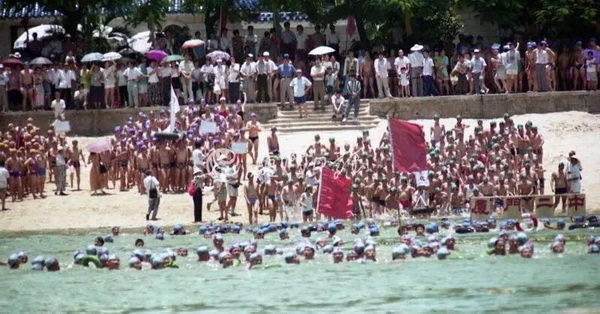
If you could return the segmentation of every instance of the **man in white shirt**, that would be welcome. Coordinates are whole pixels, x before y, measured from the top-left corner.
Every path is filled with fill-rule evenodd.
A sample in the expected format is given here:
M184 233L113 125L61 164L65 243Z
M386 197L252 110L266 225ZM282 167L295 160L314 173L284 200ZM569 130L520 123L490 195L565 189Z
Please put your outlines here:
M64 114L66 107L64 100L61 99L61 94L59 90L55 91L55 98L56 99L51 102L51 107L54 111L54 115L55 119L63 120L65 119Z
M240 74L243 80L243 84L242 89L246 96L246 102L251 103L255 102L255 91L254 82L256 75L256 69L255 65L252 61L253 55L248 53L246 60L242 65L240 69Z
M410 62L409 58L405 56L403 50L399 48L398 53L398 58L397 56L394 62L394 66L398 75L401 73L401 68L406 68L406 72L410 74Z
M474 56L471 62L471 68L473 83L474 92L477 94L481 94L484 88L483 81L483 74L487 65L485 60L481 57L479 49L474 49Z
M296 76L290 83L290 85L293 89L294 101L297 106L298 104L299 113L301 119L303 116L303 111L306 118L308 114L306 107L306 93L312 85L308 79L302 75L302 70L297 68L296 72Z
M232 52L232 42L230 38L228 36L228 30L224 27L221 32L221 36L219 39L219 48L223 51L227 52L231 54Z
M422 78L423 64L424 58L420 51L423 49L423 46L416 44L411 49L412 53L409 55L409 59L411 70L410 72L412 92L412 96L423 96L423 83Z
M200 172L202 171L203 165L204 156L201 149L202 147L202 142L197 140L194 144L194 149L192 152L193 172L195 173Z
M519 44L517 41L517 44L512 43L508 43L509 47L509 51L505 53L506 68L508 83L507 81L508 91L513 93L518 91L517 87L518 79L517 80L518 72L518 65L520 58L520 54L518 50Z
M332 95L331 100L331 104L333 108L334 113L332 117L332 119L336 119L338 115L343 115L344 106L346 101L344 97L342 95L340 90L336 90L334 94Z
M258 41L258 37L254 32L254 27L251 25L247 27L248 34L245 37L245 45L248 49L248 53L253 55L254 57L256 54L256 45Z
M133 105L136 109L139 103L138 82L142 77L143 75L138 68L135 67L135 62L131 61L128 68L124 71L124 75L127 79L128 101L129 106Z
M268 78L268 84L267 88L268 92L268 96L271 101L273 100L273 94L272 90L273 84L273 79L276 72L278 68L274 61L270 58L270 53L266 50L263 54L264 59L266 63L268 63L269 67Z
M55 195L67 196L68 195L64 193L66 185L66 172L67 168L66 161L64 155L65 154L63 146L59 146L56 157L56 188Z
M157 220L156 216L158 212L160 201L160 184L157 178L152 175L152 170L148 169L146 172L146 176L143 181L144 186L147 192L148 190L149 202L148 211L146 215L146 220L150 220L150 216L152 213L152 220Z
M547 47L547 41L541 41L538 46L538 48L534 51L535 57L535 66L534 64L535 77L537 84L537 92L543 92L548 91L548 86L546 70L546 66L551 63L554 58L554 52Z
M183 61L179 65L179 69L182 76L182 86L184 97L189 103L193 103L194 99L192 84L193 82L192 77L192 73L194 69L194 65L191 59L191 55L186 54Z
M425 50L424 53L424 57L422 74L423 80L423 96L437 96L438 92L435 86L435 78L434 63L433 59L429 55L429 51Z
M5 202L7 193L9 174L8 170L5 167L5 162L4 160L0 160L0 198L2 206L1 210L3 211L6 210L5 206Z
M270 65L266 59L263 53L263 56L258 56L258 60L255 65L257 76L256 82L257 86L257 97L256 99L258 103L265 102L263 103L268 103L270 100L268 92L269 73L272 71Z
M0 110L4 112L8 112L8 106L7 91L6 86L8 82L8 76L5 72L4 70L4 66L0 64Z
M575 157L575 151L570 151L569 154L569 159L568 157L569 162L567 165L567 177L569 190L568 193L581 193L581 181L582 177L581 174L582 168L581 163L578 158Z
M219 86L219 87L221 91L221 96L225 98L229 97L227 92L228 85L226 84L226 80L227 66L224 64L222 59L217 59L217 62L213 69L215 77L214 84Z
M235 58L231 57L230 61L230 65L228 70L228 83L229 99L231 103L235 102L240 99L240 64L236 62Z
M379 52L378 58L375 60L374 65L376 77L377 84L377 88L379 93L379 98L383 98L386 96L389 98L393 98L390 93L388 79L388 71L391 67L389 61L383 56L383 52Z
M170 64L167 63L160 66L158 71L161 82L162 88L161 95L162 93L162 105L165 106L169 106L170 101L171 79L171 69Z
M315 65L312 66L310 74L313 80L314 87L313 88L313 92L314 110L319 109L325 110L325 104L323 99L325 94L325 86L324 82L325 70L324 66L321 64L321 60L318 56L315 61Z
M61 92L61 97L65 100L65 104L67 109L71 109L73 103L72 99L73 95L72 88L72 82L76 80L76 73L72 70L73 64L65 64L64 69L59 70L58 75L58 87Z
M335 31L335 25L331 24L333 25L330 25L330 32L327 36L327 40L328 46L334 49L335 51L335 55L337 56L339 52L339 46L340 40L339 36Z

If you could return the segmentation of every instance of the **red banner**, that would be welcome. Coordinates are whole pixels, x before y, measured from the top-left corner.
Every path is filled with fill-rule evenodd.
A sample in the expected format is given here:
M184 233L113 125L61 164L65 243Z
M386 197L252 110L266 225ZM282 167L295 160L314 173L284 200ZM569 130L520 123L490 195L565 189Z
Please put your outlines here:
M390 138L393 151L394 163L395 170L406 172L412 172L428 169L427 160L427 149L423 131L420 125L401 120L400 119L390 118L389 120Z
M322 175L320 185L320 190L318 206L317 210L324 215L338 219L348 219L353 217L352 210L353 206L350 192L352 184L351 179L345 177L337 174L328 167L324 166L322 169Z
M347 21L347 25L346 32L349 36L353 36L356 30L356 21L354 17L355 16L349 16Z

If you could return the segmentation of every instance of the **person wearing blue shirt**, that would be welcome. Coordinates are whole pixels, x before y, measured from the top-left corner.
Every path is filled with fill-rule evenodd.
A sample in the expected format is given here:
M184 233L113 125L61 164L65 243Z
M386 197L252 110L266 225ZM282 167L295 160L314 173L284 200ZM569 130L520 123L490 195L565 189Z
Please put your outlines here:
M279 73L281 77L280 90L280 98L281 106L283 109L287 98L289 105L290 108L294 107L292 102L293 96L292 89L290 85L293 76L296 71L295 67L290 63L289 56L288 54L284 54L283 62L278 68Z

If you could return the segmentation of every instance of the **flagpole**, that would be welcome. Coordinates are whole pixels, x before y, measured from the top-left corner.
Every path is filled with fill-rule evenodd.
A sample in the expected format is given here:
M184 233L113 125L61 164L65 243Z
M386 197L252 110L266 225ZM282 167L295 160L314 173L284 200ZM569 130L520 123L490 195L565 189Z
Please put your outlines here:
M396 168L395 161L395 157L393 143L391 127L390 123L391 117L388 113L387 117L388 125L388 134L392 158L392 164L395 171L397 170Z

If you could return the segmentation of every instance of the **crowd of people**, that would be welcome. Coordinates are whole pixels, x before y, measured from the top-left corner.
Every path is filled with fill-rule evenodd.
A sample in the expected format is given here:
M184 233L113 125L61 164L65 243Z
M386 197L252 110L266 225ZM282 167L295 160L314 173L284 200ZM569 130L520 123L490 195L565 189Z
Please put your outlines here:
M435 257L441 261L461 253L454 234L471 224L469 220L453 225L451 221L443 219L440 223L432 222L425 225L415 222L407 221L399 227L399 220L394 219L385 223L386 227L398 227L399 243L392 248L391 255L383 257L377 253L380 226L371 220L361 221L346 225L340 220L324 221L300 227L298 222L267 223L253 229L246 229L254 235L246 241L235 241L229 245L225 245L226 234L240 234L243 224L207 224L199 227L199 235L206 239L212 239L212 249L205 245L199 246L196 250L197 257L196 262L209 264L216 268L235 268L245 264L245 269L266 269L280 267L284 264L296 264L330 260L334 264L347 262L366 263L398 262L410 258L414 259ZM534 254L534 242L522 228L518 222L502 221L498 223L492 219L481 225L477 232L497 231L498 235L489 239L486 253L493 256L518 255L524 258L532 258ZM174 250L170 248L155 252L144 248L144 239L138 238L135 242L135 249L126 258L126 268L141 270L178 268L177 259L191 265L187 246L181 246ZM121 268L121 261L118 255L107 248L120 234L120 227L114 226L111 234L97 237L85 250L77 249L73 255L73 262L62 265L68 268L80 266L117 270ZM44 257L40 255L31 260L32 271L61 271L61 265L55 257ZM28 253L21 251L9 255L7 261L0 261L0 265L5 265L14 270L28 263ZM562 254L566 251L567 238L560 232L554 238L549 246L551 253ZM165 241L165 228L148 224L143 231L144 235L153 236L158 241ZM586 241L588 254L600 254L600 238L592 235ZM265 238L265 234L277 234L269 237L279 237L281 247L269 243L262 248L258 246ZM183 225L177 224L169 234L175 237L189 235L190 231L186 230ZM549 220L544 222L545 228L563 230L566 226L564 220L557 221L557 226L553 227ZM295 245L290 238L290 232L299 228L301 239ZM588 227L587 224L575 221L568 230ZM357 237L348 245L342 240L341 235ZM599 227L600 222L596 220L588 225ZM535 226L532 230L537 230L537 221L533 218ZM315 233L320 236L316 239L311 236ZM263 263L263 255L269 263Z
M159 32L152 48L185 55L185 60L165 63L134 54L116 62L78 62L72 51L48 66L12 63L0 69L0 107L4 110L34 110L49 109L55 92L59 91L67 109L84 109L168 105L171 86L183 102L215 104L223 96L228 103L235 103L244 91L248 102L276 102L283 106L295 102L295 92L290 84L298 69L312 81L313 88L301 96L315 101L315 108L322 108L338 89L345 97L353 95L347 83L354 75L359 82L357 98L429 96L564 90L596 90L599 70L600 48L594 38L590 39L585 48L580 40L571 47L550 48L547 41L521 43L513 42L488 46L463 36L457 45L447 44L443 48L416 44L409 50L388 50L384 47L375 47L371 50L340 50L340 37L332 26L326 34L317 25L313 34L306 34L302 25L298 25L294 33L287 21L280 35L273 29L266 32L260 41L252 26L248 26L245 36L236 29L230 38L226 29L196 48L180 48L186 40L201 38L199 31L192 38L187 27L176 37ZM28 43L27 56L32 58L39 55L40 42L35 37ZM328 45L334 52L325 55L309 56L310 49ZM209 53L221 51L227 54L211 58ZM10 56L17 59L21 55L17 53Z

